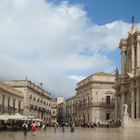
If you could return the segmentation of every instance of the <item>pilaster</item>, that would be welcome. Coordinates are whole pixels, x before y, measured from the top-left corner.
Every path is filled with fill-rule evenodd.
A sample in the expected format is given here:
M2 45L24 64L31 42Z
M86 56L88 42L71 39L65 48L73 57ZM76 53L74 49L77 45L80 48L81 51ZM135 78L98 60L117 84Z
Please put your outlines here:
M135 73L135 55L134 44L132 42L131 51L131 72L133 76Z
M123 108L125 97L124 91L121 95L121 120L123 116Z
M136 50L137 54L137 76L139 76L140 74L140 41L138 39L137 44L137 52Z
M131 86L131 118L134 118L134 114L135 108L134 110L135 106L135 100L134 102L135 96L134 98L135 94L134 91L135 93L134 87L135 89L134 85L134 81L132 81Z
M138 79L136 85L137 83L136 89L136 118L139 118L140 116L140 91L139 84L139 80Z
M117 121L118 117L118 97L116 95L115 104L115 121Z

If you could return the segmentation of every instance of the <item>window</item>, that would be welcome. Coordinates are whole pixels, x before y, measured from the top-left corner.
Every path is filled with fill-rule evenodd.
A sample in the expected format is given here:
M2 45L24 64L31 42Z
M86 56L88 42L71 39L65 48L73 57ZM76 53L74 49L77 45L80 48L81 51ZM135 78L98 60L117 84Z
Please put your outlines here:
M106 114L106 120L109 120L110 118L110 113L108 111Z
M15 110L15 104L16 100L14 98L13 103L13 107Z
M110 102L110 96L106 96L106 104L108 104L109 106Z
M30 101L32 99L32 95L30 95Z
M21 109L21 104L19 100L18 105L19 113Z
M10 106L10 97L8 97L8 109Z
M2 106L4 110L5 99L5 96L3 94L2 99Z

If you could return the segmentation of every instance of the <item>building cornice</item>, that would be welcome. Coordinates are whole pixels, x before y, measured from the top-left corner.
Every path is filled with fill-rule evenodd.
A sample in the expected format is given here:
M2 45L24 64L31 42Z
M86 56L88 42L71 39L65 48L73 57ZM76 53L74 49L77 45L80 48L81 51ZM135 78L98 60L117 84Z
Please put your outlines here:
M0 87L1 89L14 95L22 98L24 97L22 92L15 89L9 86L8 85L1 82L0 83Z
M75 89L76 91L87 86L87 85L94 84L115 84L115 80L114 82L106 81L98 81L94 80L96 81L88 81L90 82L83 84L85 85L80 86Z

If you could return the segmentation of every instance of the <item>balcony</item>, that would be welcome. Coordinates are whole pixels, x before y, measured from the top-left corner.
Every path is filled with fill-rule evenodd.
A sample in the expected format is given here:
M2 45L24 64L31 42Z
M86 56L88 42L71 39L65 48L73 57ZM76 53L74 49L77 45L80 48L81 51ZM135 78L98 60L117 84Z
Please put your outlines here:
M88 103L80 104L76 104L75 107L76 109L80 109L94 107L101 107L110 108L114 108L115 107L115 103L113 102L108 103L104 102L90 102Z

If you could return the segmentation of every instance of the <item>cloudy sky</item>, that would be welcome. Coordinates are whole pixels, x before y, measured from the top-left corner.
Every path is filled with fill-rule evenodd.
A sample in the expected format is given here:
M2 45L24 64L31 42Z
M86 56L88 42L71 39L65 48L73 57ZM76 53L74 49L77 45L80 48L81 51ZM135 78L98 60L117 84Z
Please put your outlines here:
M66 1L58 0L0 0L0 81L24 79L26 77L33 82L37 83L43 83L44 88L48 89L54 95L64 96L66 98L75 94L76 83L80 80L96 72L102 71L114 73L113 72L116 66L120 69L120 51L118 48L118 44L121 37L126 37L131 25L131 16L135 14L137 26L139 26L140 17L139 12L139 0L107 0L103 5L102 0L70 0Z

